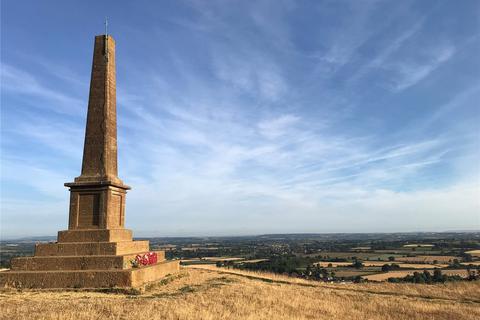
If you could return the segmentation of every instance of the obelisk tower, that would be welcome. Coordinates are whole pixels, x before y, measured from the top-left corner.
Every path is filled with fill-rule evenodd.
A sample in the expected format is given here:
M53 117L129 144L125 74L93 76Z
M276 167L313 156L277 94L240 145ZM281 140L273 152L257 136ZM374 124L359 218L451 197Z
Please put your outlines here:
M115 184L122 184L118 177L117 166L116 95L115 43L112 37L107 35L103 35L95 38L90 90L83 158L81 176L75 179L75 182L105 182L109 181Z
M0 287L53 288L91 288L136 287L179 271L179 261L166 261L164 251L149 251L149 240L132 240L132 231L124 228L125 202L126 193L129 188L118 178L117 171L116 83L115 76L115 42L110 35L95 36L93 60L82 166L81 174L71 183L64 184L70 189L70 201L68 230L58 231L58 241L53 243L40 243L35 245L35 255L31 257L20 257L11 259L11 270L0 273Z
M71 192L70 203L69 230L96 229L118 229L124 227L125 204L126 192L129 188L118 178L117 161L117 134L116 111L116 85L115 62L115 42L110 35L95 36L93 60L85 137L81 175L75 179L73 183L65 183Z

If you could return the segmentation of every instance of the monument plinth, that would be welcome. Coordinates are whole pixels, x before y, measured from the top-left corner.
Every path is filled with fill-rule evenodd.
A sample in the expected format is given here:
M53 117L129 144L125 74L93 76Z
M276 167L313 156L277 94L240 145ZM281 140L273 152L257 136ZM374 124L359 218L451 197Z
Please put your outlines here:
M179 270L179 261L166 261L163 251L149 252L149 241L132 241L132 231L124 228L125 220L125 201L127 192L130 188L119 179L117 165L116 85L115 64L115 42L111 36L99 35L95 39L85 139L81 175L65 185L70 191L70 201L68 230L58 231L58 242L36 244L34 257L12 258L10 271L0 272L0 286L31 288L69 288L136 287ZM143 263L135 263L139 258L147 256L154 259L139 267Z

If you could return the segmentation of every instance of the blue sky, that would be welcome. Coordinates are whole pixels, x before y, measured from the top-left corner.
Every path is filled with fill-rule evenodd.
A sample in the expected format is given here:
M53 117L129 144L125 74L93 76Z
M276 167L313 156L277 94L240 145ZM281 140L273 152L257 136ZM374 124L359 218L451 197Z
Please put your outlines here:
M94 36L103 33L103 17L108 16L110 33L116 39L119 160L119 177L134 188L128 193L126 223L138 236L233 235L286 232L369 232L471 230L480 228L480 58L480 1L73 1L18 1L1 1L1 238L53 234L67 227L69 193L62 183L72 181L80 172Z

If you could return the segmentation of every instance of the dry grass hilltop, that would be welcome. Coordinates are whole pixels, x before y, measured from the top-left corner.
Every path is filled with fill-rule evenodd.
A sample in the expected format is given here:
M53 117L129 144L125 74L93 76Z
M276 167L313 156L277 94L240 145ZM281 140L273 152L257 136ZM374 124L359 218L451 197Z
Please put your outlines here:
M116 319L455 319L459 320L480 318L480 285L479 281L428 285L380 283L346 284L331 284L304 280L275 275L217 268L213 266L183 268L179 274L173 275L147 287L144 291L116 292L112 289L108 292L78 290L66 291L39 291L4 289L0 290L0 319L97 319L101 318Z

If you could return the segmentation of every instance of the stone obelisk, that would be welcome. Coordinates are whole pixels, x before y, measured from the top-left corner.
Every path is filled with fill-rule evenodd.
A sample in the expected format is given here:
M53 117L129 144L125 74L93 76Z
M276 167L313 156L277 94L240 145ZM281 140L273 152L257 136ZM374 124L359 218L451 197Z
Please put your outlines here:
M13 258L11 262L11 270L0 272L0 286L9 287L38 288L94 288L117 287L137 287L179 270L179 261L166 261L163 251L149 252L149 241L132 241L132 231L124 228L125 220L125 199L128 188L118 177L117 164L116 82L115 71L115 42L110 35L95 36L93 60L84 147L81 175L65 185L70 189L70 202L68 230L58 231L58 242L36 244L34 257Z
M102 35L95 38L90 90L84 148L81 175L75 179L73 183L64 184L70 188L71 195L70 200L69 231L61 234L64 236L78 234L101 234L113 229L124 229L125 203L126 192L129 188L118 178L117 153L116 93L115 54L115 43L112 37L107 35ZM126 234L126 231L115 230L117 234ZM97 232L77 232L82 230L94 230Z

